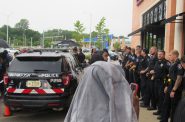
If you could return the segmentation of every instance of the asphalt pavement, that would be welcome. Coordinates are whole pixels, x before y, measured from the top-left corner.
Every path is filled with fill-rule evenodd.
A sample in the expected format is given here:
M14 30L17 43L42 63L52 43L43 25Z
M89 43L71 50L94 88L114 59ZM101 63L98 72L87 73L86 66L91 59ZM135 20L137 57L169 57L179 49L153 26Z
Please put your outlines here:
M25 110L14 113L12 116L6 117L3 116L3 102L1 99L0 106L1 109L0 114L0 122L63 122L66 115L67 111L60 111L60 112L49 110L34 111L32 110ZM139 122L158 122L158 121L154 115L152 113L155 111L148 111L144 108L140 108L140 115Z

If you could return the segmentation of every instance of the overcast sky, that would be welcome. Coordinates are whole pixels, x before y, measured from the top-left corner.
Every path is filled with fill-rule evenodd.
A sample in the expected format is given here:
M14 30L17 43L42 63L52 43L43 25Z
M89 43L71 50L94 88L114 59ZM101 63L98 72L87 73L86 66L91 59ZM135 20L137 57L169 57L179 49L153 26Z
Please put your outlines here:
M90 15L92 15L92 30L95 30L95 26L100 20L104 16L106 19L106 26L110 29L110 33L117 35L126 35L131 32L132 14L132 0L0 0L0 26L1 26L7 23L7 18L9 14L9 25L14 26L20 19L24 18L29 20L30 24L30 28L40 31L57 28L73 30L74 28L73 24L76 20L80 20L84 25L88 34L90 31Z

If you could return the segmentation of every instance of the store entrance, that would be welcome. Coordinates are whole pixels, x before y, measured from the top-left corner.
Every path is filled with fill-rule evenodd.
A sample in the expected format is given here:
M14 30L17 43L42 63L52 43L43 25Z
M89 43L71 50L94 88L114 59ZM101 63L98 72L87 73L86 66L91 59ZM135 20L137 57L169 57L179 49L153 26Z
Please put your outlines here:
M164 49L165 31L165 26L163 25L157 24L159 25L151 25L154 27L150 27L150 26L143 31L142 34L142 47L149 49L150 47L155 46L159 49L162 50Z

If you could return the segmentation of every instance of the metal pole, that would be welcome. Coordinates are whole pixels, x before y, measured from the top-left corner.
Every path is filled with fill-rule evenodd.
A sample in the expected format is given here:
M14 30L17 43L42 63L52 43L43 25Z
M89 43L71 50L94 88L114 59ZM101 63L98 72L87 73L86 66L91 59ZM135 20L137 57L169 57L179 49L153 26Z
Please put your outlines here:
M9 43L9 27L8 27L9 15L7 17L7 43Z
M45 44L44 43L45 38L44 40L45 36L44 38L44 30L43 32L43 40L42 45L43 49Z
M31 49L32 47L32 36L31 38Z
M25 46L27 46L27 39L25 34Z
M90 49L92 46L92 33L91 35L92 31L91 33L92 29L91 31L92 23L92 14L90 14Z
M9 45L11 48L11 38L9 38Z
M53 49L54 41L54 37L52 37L52 47Z

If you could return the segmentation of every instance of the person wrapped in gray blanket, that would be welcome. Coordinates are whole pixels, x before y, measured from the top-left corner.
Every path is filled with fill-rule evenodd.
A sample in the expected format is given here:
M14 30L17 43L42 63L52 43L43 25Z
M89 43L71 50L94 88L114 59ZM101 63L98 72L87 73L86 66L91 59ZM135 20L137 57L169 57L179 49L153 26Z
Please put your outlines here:
M74 96L71 104L65 119L64 122L136 122L138 121L137 116L139 112L139 105L138 98L135 103L133 99L134 98L135 100L135 97L133 97L132 92L130 88L128 83L125 78L125 74L121 67L122 66L115 65L108 62L101 61L97 61L86 69L85 73L81 80Z

